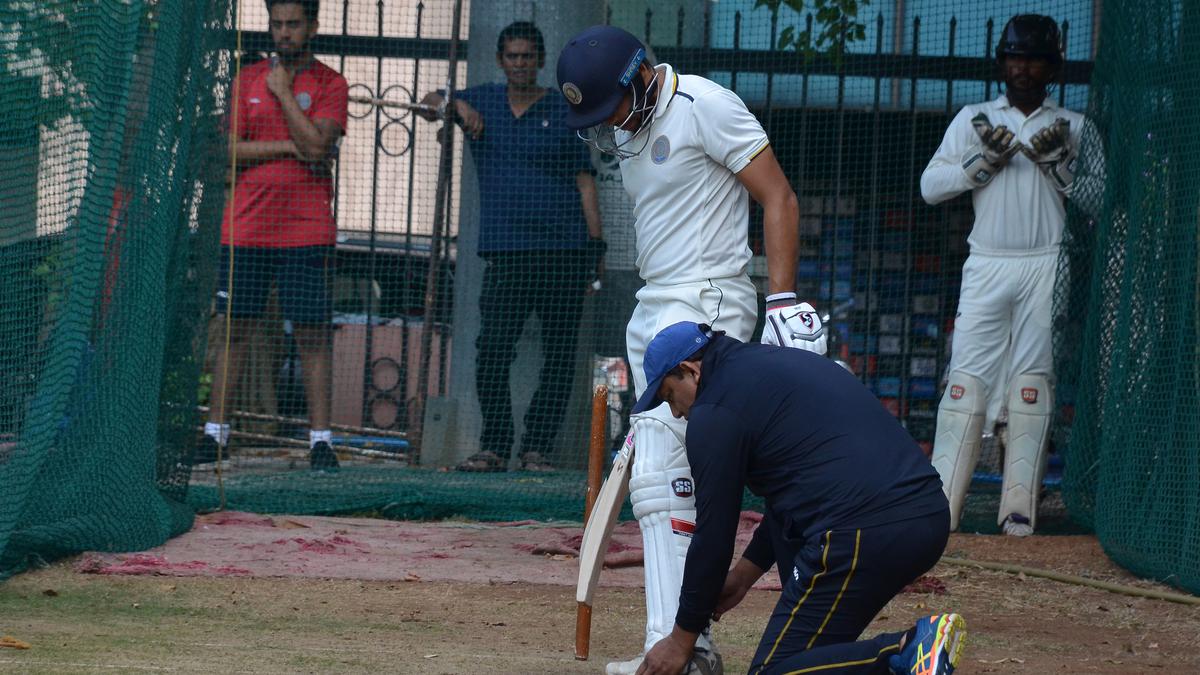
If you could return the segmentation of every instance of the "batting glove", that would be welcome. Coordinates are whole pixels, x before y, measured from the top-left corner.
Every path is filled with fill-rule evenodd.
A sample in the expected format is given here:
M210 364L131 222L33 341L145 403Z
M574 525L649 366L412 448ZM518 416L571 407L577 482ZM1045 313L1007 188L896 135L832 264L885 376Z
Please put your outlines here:
M825 328L813 306L806 302L795 304L795 294L788 293L768 297L765 324L761 338L761 343L771 345L801 349L823 355L827 354L827 338Z
M1003 125L994 128L985 114L981 113L972 118L972 124L980 140L980 144L969 150L964 156L962 166L967 177L977 188L986 185L1024 146L1019 141L1015 141L1015 134Z
M1076 154L1072 149L1069 142L1070 121L1058 117L1054 123L1039 131L1031 137L1029 147L1025 147L1021 150L1047 176L1058 191L1063 192L1068 191L1074 181L1076 162Z

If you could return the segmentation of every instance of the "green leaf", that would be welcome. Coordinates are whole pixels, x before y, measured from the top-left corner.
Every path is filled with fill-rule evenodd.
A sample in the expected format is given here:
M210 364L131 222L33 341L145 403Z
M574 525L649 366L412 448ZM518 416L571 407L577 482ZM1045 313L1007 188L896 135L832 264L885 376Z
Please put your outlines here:
M811 4L803 0L756 0L756 7L769 7L773 12L783 4L802 14L807 4L812 8L813 29L800 31L791 26L783 28L777 40L776 48L782 50L795 49L810 57L818 53L825 53L839 60L848 45L866 39L865 24L857 21L859 10L870 4L869 0L812 0Z

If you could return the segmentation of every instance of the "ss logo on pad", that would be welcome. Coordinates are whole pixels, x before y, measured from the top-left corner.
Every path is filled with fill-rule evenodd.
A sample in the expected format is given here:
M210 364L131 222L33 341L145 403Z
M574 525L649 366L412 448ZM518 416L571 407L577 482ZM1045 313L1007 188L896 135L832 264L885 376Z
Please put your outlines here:
M683 498L690 498L693 494L693 484L691 478L678 478L672 481L672 490L676 497Z

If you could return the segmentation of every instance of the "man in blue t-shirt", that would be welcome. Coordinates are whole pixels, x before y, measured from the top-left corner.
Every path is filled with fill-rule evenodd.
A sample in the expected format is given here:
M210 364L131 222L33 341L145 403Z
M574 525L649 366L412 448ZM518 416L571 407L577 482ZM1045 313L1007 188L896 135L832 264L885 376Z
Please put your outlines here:
M480 303L481 327L477 343L476 387L483 420L480 451L457 466L462 471L503 471L514 440L509 374L525 321L535 313L540 320L544 362L537 389L525 417L525 432L519 447L524 470L552 470L543 453L554 443L568 401L583 301L601 275L604 249L597 190L589 151L564 124L567 102L536 83L545 61L544 39L538 28L530 22L515 22L499 33L496 58L508 81L475 86L454 93L455 114L465 133L478 175L480 202L479 254L486 262ZM428 93L421 103L436 107L444 103L444 91ZM436 119L435 113L425 112L425 119Z
M647 652L639 673L679 673L689 660L698 634L742 601L748 590L773 564L777 565L783 589L750 667L750 672L951 673L960 659L966 626L958 614L938 614L920 619L912 629L857 641L878 612L903 588L935 565L948 541L949 508L938 475L915 442L866 387L833 361L808 351L741 342L701 324L680 321L659 332L648 345L643 366L648 384L633 413L667 403L675 417L688 419L686 450L694 481L672 486L676 493L695 494L696 516L673 632ZM730 568L744 489L766 498L764 518L736 565Z

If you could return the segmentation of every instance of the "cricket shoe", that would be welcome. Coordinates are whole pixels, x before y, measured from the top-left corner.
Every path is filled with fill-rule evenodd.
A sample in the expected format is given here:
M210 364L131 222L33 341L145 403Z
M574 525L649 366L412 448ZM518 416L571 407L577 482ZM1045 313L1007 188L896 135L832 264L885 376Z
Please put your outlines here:
M312 472L319 473L337 473L339 469L339 463L336 454L329 443L324 441L319 441L313 445L310 451L310 468Z
M1032 535L1034 531L1029 519L1016 513L1013 513L1006 517L1002 524L1002 530L1004 534L1009 536L1024 537Z
M896 675L951 675L959 663L965 642L966 632L964 619L956 614L940 614L926 617L917 621L914 634L901 652L889 658L890 670Z
M719 652L700 647L695 647L693 657L683 675L723 675L723 662ZM609 662L606 667L606 675L635 675L643 660L643 656L638 656L631 660L622 662Z
M205 434L201 438L193 450L189 458L189 465L194 466L204 464L211 464L216 462L220 459L228 459L228 448L220 446L217 440L212 436Z
M686 675L723 675L723 662L720 653L716 651L697 646L694 650L692 659L687 670L685 672Z
M606 665L605 671L606 675L635 675L643 660L643 655L630 660L621 662L611 662Z

